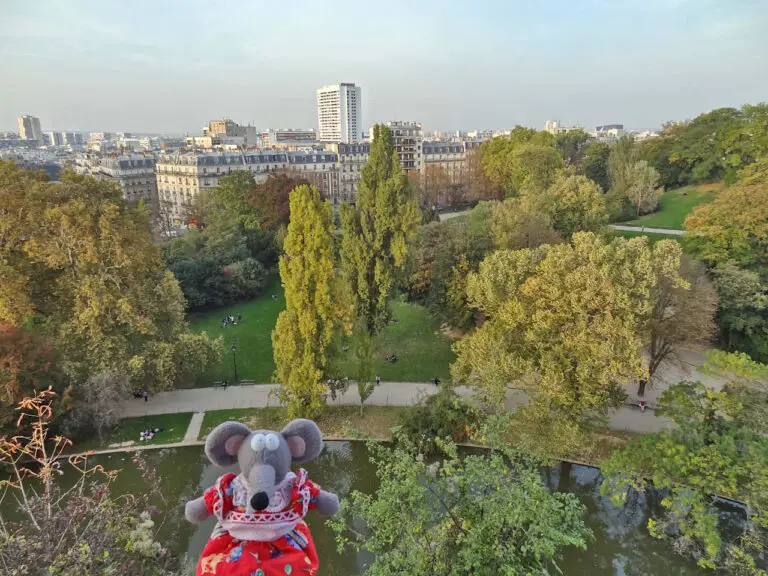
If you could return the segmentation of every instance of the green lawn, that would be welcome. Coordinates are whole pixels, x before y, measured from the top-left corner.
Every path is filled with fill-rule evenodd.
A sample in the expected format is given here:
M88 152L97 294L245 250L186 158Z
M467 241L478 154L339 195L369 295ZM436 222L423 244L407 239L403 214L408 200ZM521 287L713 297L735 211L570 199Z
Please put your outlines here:
M663 193L659 201L659 211L646 215L636 219L622 224L674 229L682 229L685 218L697 205L711 201L723 184L708 184L697 186L689 186Z
M365 406L361 417L359 406L331 406L315 420L326 438L346 438L367 437L379 439L391 439L392 433L391 429L402 424L404 416L413 408L401 406ZM284 407L268 407L270 408L221 410L205 412L199 439L203 439L218 424L231 420L242 422L253 429L281 430L290 420Z
M393 317L398 323L391 323L377 336L374 346L374 371L385 381L404 381L427 382L437 376L444 380L450 376L449 364L456 359L451 347L452 341L441 333L439 321L432 317L424 307L403 302L392 302ZM338 365L342 374L354 379L356 372L355 343L352 338L345 341L351 348L347 351L339 351ZM395 364L385 361L383 356L394 353L399 359Z
M225 379L232 383L235 379L231 343L237 343L237 366L239 379L265 383L271 382L275 368L271 340L271 334L280 311L284 309L285 303L283 291L278 277L274 277L270 282L263 296L255 300L190 316L190 328L195 331L205 331L212 337L224 336L226 353L224 361L199 379L199 386L210 386L213 382ZM436 375L445 380L449 375L449 365L455 358L451 348L451 340L440 332L439 322L423 307L402 302L393 302L393 318L398 319L399 323L390 323L376 339L374 350L374 369L383 380L400 381L431 381ZM339 350L337 361L343 374L355 377L355 344L353 339L348 339L344 342L351 347L347 352ZM222 329L221 322L223 316L242 314L242 322ZM384 355L395 353L400 359L394 364L384 361ZM271 294L278 294L278 301L272 300Z
M224 338L226 353L224 361L199 379L199 386L210 386L212 382L226 379L230 382L234 381L234 365L231 347L233 343L237 344L236 358L239 380L252 380L258 383L267 383L271 381L275 369L271 339L271 334L279 314L285 307L284 293L278 275L271 277L263 296L257 299L221 308L205 313L190 315L190 328L197 332L206 331L213 339L222 334ZM222 318L226 315L236 316L242 313L242 322L222 328ZM271 298L274 293L279 297L276 301Z
M189 425L192 413L174 413L125 419L120 421L117 427L105 434L102 440L95 436L81 441L73 442L72 450L78 452L94 449L107 449L109 445L133 440L135 444L162 444L173 443L182 441ZM139 438L140 431L156 428L162 429L152 440L141 442Z

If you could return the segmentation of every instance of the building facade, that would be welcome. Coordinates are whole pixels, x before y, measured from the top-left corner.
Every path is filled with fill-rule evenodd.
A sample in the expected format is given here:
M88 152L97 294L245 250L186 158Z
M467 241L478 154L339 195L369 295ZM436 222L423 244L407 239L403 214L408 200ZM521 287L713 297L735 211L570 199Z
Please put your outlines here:
M440 141L438 142L425 142L423 146L424 172L425 174L430 167L438 167L444 172L451 184L461 184L465 176L467 160L467 155L471 142L450 142Z
M347 143L359 143L362 127L362 113L361 88L352 83L341 83L318 88L317 93L319 140L326 142Z
M400 163L403 168L406 172L422 170L424 165L423 148L424 143L422 126L420 123L409 121L390 121L385 124L391 131L394 147L398 155ZM374 138L374 131L371 127L370 136L372 142Z
M304 176L330 198L338 196L339 181L338 176L338 154L329 151L297 152L262 150L252 150L244 152L224 151L162 153L157 161L156 170L157 188L162 210L175 220L184 222L195 198L201 190L217 186L221 178L234 172L246 170L252 173L257 182L265 181L269 173L281 171L294 173Z
M34 140L43 143L43 135L39 118L28 115L24 115L17 118L18 127L19 131L19 135L22 140Z
M343 202L352 203L357 203L358 185L361 177L361 173L370 158L370 144L366 143L359 144L340 144L336 145L335 150L337 151L339 164L339 192L337 198L330 198L334 204L339 204Z
M600 142L614 142L620 138L625 134L624 126L621 124L610 124L596 127L595 131L592 135Z
M123 198L127 201L132 202L142 200L148 204L154 203L157 195L157 182L155 174L156 157L152 153L140 154L112 155L108 156L92 152L76 153L73 164L73 170L80 174L89 175L101 180L114 182L121 188Z
M274 148L302 146L310 146L317 142L317 132L313 129L270 129L262 133L263 146L269 148Z

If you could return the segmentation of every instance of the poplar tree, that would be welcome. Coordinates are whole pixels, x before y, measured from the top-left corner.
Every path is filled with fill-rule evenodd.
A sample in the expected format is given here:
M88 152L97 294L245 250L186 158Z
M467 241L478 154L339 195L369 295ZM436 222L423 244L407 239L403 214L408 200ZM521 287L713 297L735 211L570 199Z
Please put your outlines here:
M340 211L342 229L341 262L345 276L355 297L357 313L364 321L369 334L374 335L385 326L389 318L389 303L397 272L404 267L408 240L413 235L420 220L419 210L411 195L406 175L399 162L390 131L386 126L374 126L374 135L369 162L363 169L358 189L357 206L343 205Z
M291 219L284 245L284 253L279 264L281 279L285 291L286 309L280 313L272 337L277 379L283 386L281 399L286 403L291 415L313 416L323 407L322 394L324 390L323 375L327 360L326 353L332 341L337 319L341 317L333 296L335 284L334 249L332 235L333 217L330 202L321 201L317 188L302 184L290 193L290 207Z

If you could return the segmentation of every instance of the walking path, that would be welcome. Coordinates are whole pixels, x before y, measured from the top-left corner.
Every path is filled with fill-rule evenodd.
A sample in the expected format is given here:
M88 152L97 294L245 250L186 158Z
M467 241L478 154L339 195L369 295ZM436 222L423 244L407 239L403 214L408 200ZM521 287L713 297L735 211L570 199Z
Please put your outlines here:
M641 226L632 226L615 224L611 224L610 227L619 230L635 232L644 232L660 234L675 235L683 235L687 233L685 230L657 228Z
M189 442L196 441L198 438L204 418L205 413L206 412L203 411L194 413L191 419L184 437L184 442Z

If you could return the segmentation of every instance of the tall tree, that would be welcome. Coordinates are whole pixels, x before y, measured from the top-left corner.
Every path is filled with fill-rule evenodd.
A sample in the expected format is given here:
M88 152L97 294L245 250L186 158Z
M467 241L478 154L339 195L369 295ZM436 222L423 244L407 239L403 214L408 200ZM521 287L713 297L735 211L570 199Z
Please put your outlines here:
M580 172L584 166L585 153L589 145L593 138L582 129L576 129L557 134L555 138L556 142L556 147L561 154L567 166L571 166Z
M551 215L547 212L539 209L538 196L525 195L518 198L509 198L496 204L494 208L490 226L496 247L511 250L515 250L527 248L536 248L544 244L554 244L563 240L554 229Z
M600 142L592 142L586 145L583 164L584 175L594 182L599 185L604 193L610 191L611 183L608 165L609 165L610 147L608 144Z
M332 341L339 317L338 302L334 303L335 274L334 265L334 250L332 234L333 222L332 208L329 202L320 200L319 190L303 184L290 193L290 210L292 215L284 245L284 254L280 260L280 275L285 291L286 309L280 313L272 337L277 380L282 384L282 394L291 415L313 416L324 407L322 396L324 389L323 376L326 365L326 352Z
M631 172L635 163L639 160L637 148L634 143L634 139L628 135L624 135L611 147L608 165L611 182L611 188L619 191L624 194L632 184L633 180Z
M658 207L658 201L662 191L658 186L659 176L655 169L642 160L640 160L631 165L628 169L625 175L628 185L625 192L627 197L633 205L635 212L635 217L652 212Z
M638 396L643 396L647 385L652 379L663 362L679 359L679 352L687 347L709 344L715 330L714 317L717 306L717 295L703 268L696 261L682 255L680 244L671 240L661 240L652 247L653 271L657 278L651 292L653 307L647 320L646 333L647 342L648 374L639 380Z
M385 126L376 125L374 129L374 135L369 162L362 171L356 206L342 205L340 212L342 233L341 260L343 271L355 296L358 315L363 318L369 334L374 335L387 323L389 314L389 303L396 275L404 266L408 243L420 221L419 210L410 193L406 176L399 163L394 147L390 130Z
M620 384L644 375L641 354L641 325L651 306L650 293L654 280L651 254L646 238L617 239L608 244L595 234L579 232L573 236L572 243L541 247L535 250L497 251L483 261L477 274L469 275L468 294L472 306L483 312L487 320L478 330L456 343L457 361L452 367L453 380L473 386L493 405L503 405L505 392L511 387L524 389L528 393L529 403L519 411L525 428L521 440L532 450L554 457L583 448L587 441L585 433L606 418L609 409L620 405L625 395Z

